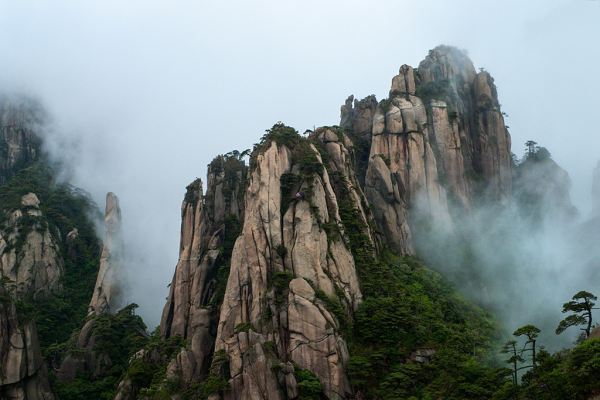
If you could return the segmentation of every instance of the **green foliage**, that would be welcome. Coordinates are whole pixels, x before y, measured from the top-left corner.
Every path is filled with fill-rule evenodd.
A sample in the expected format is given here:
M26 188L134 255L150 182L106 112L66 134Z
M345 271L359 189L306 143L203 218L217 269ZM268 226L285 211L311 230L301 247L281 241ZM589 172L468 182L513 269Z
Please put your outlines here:
M18 220L19 237L14 245L18 254L30 229L50 229L58 243L59 248L65 262L65 269L62 281L63 290L50 297L33 299L24 298L20 300L24 308L28 307L34 310L31 317L35 319L42 350L66 341L74 330L80 327L87 313L87 307L96 279L100 249L91 217L98 212L96 206L86 193L67 184L57 182L54 178L55 172L45 160L40 160L21 170L0 186L0 229L5 228L10 211L21 208L21 196L31 192L36 193L40 201L41 217L25 215ZM65 234L76 227L80 233L73 242L67 243Z
M262 145L266 144L270 144L271 141L275 141L279 145L284 145L290 148L294 147L298 143L303 139L294 128L287 126L281 122L277 122L271 129L267 130L265 135L261 138L260 143Z
M239 324L234 328L234 332L237 333L244 332L248 332L251 330L255 330L250 322L244 322Z
M523 376L519 391L519 399L534 400L586 400L600 394L600 344L600 338L586 340L571 350L564 350L553 355L543 350L539 352L537 366L535 371L530 371Z
M320 400L324 395L322 385L316 375L312 372L308 370L299 368L297 365L294 370L294 374L298 385L298 390L299 394L298 399L301 400Z
M275 305L279 306L285 303L287 299L287 295L290 281L295 277L291 272L287 271L276 271L271 274L270 280L270 284L274 289Z
M146 327L141 317L135 314L136 304L130 304L113 315L107 313L96 316L93 331L95 338L94 350L98 352L107 354L110 358L113 364L127 365L130 356L135 352L144 346L147 340Z
M373 282L373 287L381 286L380 290L366 297L356 313L349 374L353 386L368 398L407 398L411 395L430 393L435 398L490 398L475 394L481 389L488 395L490 390L484 388L492 381L502 384L507 371L485 367L483 360L495 327L482 311L464 301L440 275L429 270L413 258L398 259L388 254L377 263L379 269L387 269L386 273L378 274L387 281ZM405 363L407 359L416 349L435 349L430 363L422 365ZM419 385L414 384L414 376L419 376Z
M340 324L338 328L342 335L348 337L351 333L352 322L342 302L344 298L344 294L340 289L336 287L336 296L328 296L323 290L319 288L311 281L307 280L315 292L315 297L321 301L325 305L326 309L332 313Z
M64 383L52 378L53 388L61 400L100 399L113 399L116 386L127 369L130 357L148 342L144 324L141 318L135 314L136 304L131 304L114 314L104 314L94 317L91 333L95 339L94 351L98 360L107 355L109 361L104 365L105 371L100 377L94 377L80 373L73 382ZM131 375L137 383L148 379L151 374L150 366L140 362L133 362L131 366ZM75 354L78 349L72 347L69 351Z
M563 313L572 312L572 314L568 316L560 322L556 330L556 334L559 334L571 326L586 325L583 329L586 333L586 337L589 337L591 329L592 319L592 313L597 297L591 293L586 291L580 291L573 296L571 301L564 304L562 311Z
M197 395L199 396L199 399L208 399L209 396L213 394L223 394L223 392L229 389L229 385L228 381L224 378L220 376L209 375L200 385L198 389Z
M284 259L287 254L287 249L284 244L280 244L275 247L275 250L277 254L278 254L280 258Z
M126 369L125 376L131 380L135 387L140 388L145 388L140 393L156 399L175 390L176 382L166 381L166 363L173 358L180 349L185 346L185 341L179 336L174 336L165 339L161 337L158 327L148 339L144 347L145 353L151 357L144 356L133 360Z
M442 79L430 81L424 84L418 85L416 91L416 96L421 98L423 102L427 105L433 100L439 100L449 102L449 98L451 91L451 87L449 79Z
M239 204L243 204L243 198L248 169L243 159L249 150L242 152L235 150L226 154L215 157L209 165L209 173L214 174L218 176L222 174L224 183L223 186L223 194L226 210L234 200ZM207 203L214 203L213 193L207 192Z
M529 324L524 326L523 326L514 331L513 335L518 337L521 336L526 336L529 341L535 341L538 336L541 330L533 325Z
M496 388L503 386L510 376L509 369L488 367L486 362L496 327L486 313L466 301L438 274L428 269L415 258L409 257L400 258L387 251L376 253L368 235L368 228L349 195L347 178L333 171L330 175L335 190L346 241L354 257L364 299L355 313L351 333L344 335L350 346L350 357L347 372L354 390L364 398L395 399L421 398L426 399L489 399ZM426 363L409 362L411 355L420 348L434 353Z

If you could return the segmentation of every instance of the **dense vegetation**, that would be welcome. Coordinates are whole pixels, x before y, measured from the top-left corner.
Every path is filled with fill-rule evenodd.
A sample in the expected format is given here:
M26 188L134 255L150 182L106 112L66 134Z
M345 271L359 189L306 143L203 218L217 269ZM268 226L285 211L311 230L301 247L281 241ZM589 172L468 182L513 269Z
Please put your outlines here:
M91 350L98 362L96 371L80 371L72 382L61 382L51 374L54 389L60 400L72 400L89 399L110 400L114 398L115 389L129 363L130 357L148 342L145 326L141 318L134 313L137 305L131 304L114 314L104 314L93 317L93 326L91 331L94 338L94 344ZM85 349L77 348L76 342L79 331L76 331L70 341L53 348L55 358L61 355L84 356Z
M399 257L386 249L375 249L367 234L368 229L351 199L348 178L330 170L330 177L336 193L346 241L354 257L364 298L357 311L351 315L344 306L343 295L330 297L314 286L316 296L338 319L340 331L349 344L350 356L347 371L353 390L365 399L488 399L505 400L564 399L585 400L600 393L600 338L584 338L574 348L550 354L535 342L539 329L529 325L515 330L515 339L505 346L507 357L500 352L498 344L503 334L489 314L466 300L439 274L429 269L416 257ZM75 342L84 322L98 267L99 248L91 218L96 208L86 194L70 186L55 181L53 172L46 162L38 161L17 173L0 187L0 229L8 223L7 212L21 207L21 196L34 191L40 200L43 220L57 239L65 262L62 292L48 298L19 300L21 315L36 319L43 351L53 367L68 355L84 354ZM162 338L158 331L148 336L144 322L135 313L136 304L132 304L116 313L93 317L94 355L106 360L99 371L81 373L70 383L59 382L51 372L52 386L60 400L113 399L118 383L125 378L145 398L161 400L176 394L182 399L204 399L228 389L229 369L227 354L223 351L213 354L211 367L200 382L184 388L179 380L166 379L166 365L186 343L181 337ZM310 201L313 175L323 175L328 156L319 142L300 136L294 129L278 123L264 135L251 157L251 164L255 163L257 155L273 142L289 147L296 170L281 178L282 212L286 210L297 192ZM222 222L220 255L208 279L214 282L214 291L206 306L217 314L225 291L232 248L241 228L239 219L230 215ZM243 201L243 192L228 191L234 187L244 188L247 170L242 160L246 153L233 152L216 158L209 166L214 173L224 172L226 202ZM300 400L323 399L323 386L314 373L295 366L295 376ZM288 272L275 272L268 277L278 307L286 301L288 283L294 276ZM585 324L590 337L591 305L587 319L577 314L567 317L556 333L578 324ZM523 163L545 163L551 158L543 148L533 148ZM342 238L338 226L319 222L331 241ZM443 84L438 87L424 87L421 96L435 98L449 89ZM76 227L80 233L74 242L68 243L65 234ZM236 326L236 332L248 331L254 327L247 323ZM287 249L280 245L275 250L282 259L286 257ZM209 193L205 199L208 205L215 205ZM574 302L568 311L582 311ZM334 128L339 136L345 133L338 128ZM532 205L540 199L528 198Z
M0 187L0 229L6 228L10 211L21 208L21 197L26 194L32 192L38 196L42 213L41 221L36 221L48 226L58 244L65 263L65 270L62 279L62 291L51 297L36 299L21 299L33 311L31 317L35 317L42 349L46 349L50 345L65 342L74 330L80 327L87 311L87 307L95 282L99 259L99 245L92 220L98 209L86 193L65 183L57 182L54 177L55 173L45 160L39 160L18 172ZM75 240L68 243L66 236L73 228L77 228L79 233ZM20 238L24 238L27 228L22 225L29 219L21 218Z

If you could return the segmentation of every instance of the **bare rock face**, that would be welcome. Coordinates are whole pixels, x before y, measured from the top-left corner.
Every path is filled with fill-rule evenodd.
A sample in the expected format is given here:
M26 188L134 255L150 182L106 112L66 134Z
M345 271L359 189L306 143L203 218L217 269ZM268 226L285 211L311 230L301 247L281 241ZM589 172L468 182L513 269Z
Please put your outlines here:
M58 245L59 240L54 237L42 215L39 205L40 201L33 192L22 196L21 209L13 210L4 225L0 229L0 269L1 275L16 284L16 294L30 296L35 298L47 296L58 291L60 287L60 281L64 268Z
M0 95L0 184L2 184L17 171L24 166L38 158L40 151L40 141L34 132L34 128L39 125L42 119L42 112L39 106L34 102L25 98L10 98Z
M593 172L592 191L592 212L593 216L600 216L600 163L599 161L596 167Z
M202 189L202 182L198 179L187 187L187 191L182 207L182 217L180 255L163 314L160 327L163 338L179 336L187 340L188 346L180 352L167 368L167 374L171 376L176 375L182 377L184 383L188 384L207 374L214 347L219 304L226 277L220 277L223 281L219 282L218 270L227 266L233 242L238 233L239 220L243 217L243 187L248 167L235 155L218 156L208 167L208 189L205 196Z
M438 223L449 225L450 217L448 212L445 188L439 183L437 162L429 141L427 116L425 107L419 97L408 95L396 95L388 102L380 106L385 116L385 128L381 133L374 127L369 164L365 180L365 194L372 207L375 218L384 233L387 240L402 254L409 254L413 253L408 210L411 206Z
M315 296L316 291L339 301L348 312L356 308L362 297L352 256L343 239L343 233L336 194L332 187L330 177L316 148L306 141L290 146L276 143L273 139L256 157L255 167L251 170L245 201L245 214L242 232L235 244L231 260L231 270L220 315L216 344L216 351L225 351L229 358L231 391L226 393L225 399L255 399L261 389L271 399L285 398L285 393L295 393L293 379L274 376L268 367L269 363L283 364L292 359L299 367L312 370L322 382L329 399L345 398L351 391L343 368L348 358L346 345L339 332L339 323L322 301ZM265 354L266 342L275 349L271 361ZM327 132L317 132L324 137Z
M471 185L469 181L466 177L466 168L463 153L463 139L461 139L460 125L455 115L449 115L447 104L443 101L438 101L432 100L430 104L431 108L431 136L435 144L435 148L439 154L438 158L445 182L448 191L453 195L455 200L465 209L469 209L471 205Z
M25 320L23 315L19 319L15 305L11 299L13 295L3 282L0 288L0 398L4 399L27 400L54 400L48 382L46 368L40 350L35 323L29 320Z
M497 97L497 92L492 78L486 71L476 72L472 63L463 51L447 46L440 46L430 51L429 55L420 63L418 71L420 80L420 86L417 92L428 99L446 101L450 119L456 119L461 140L461 150L465 164L465 171L480 177L479 182L468 182L472 187L482 183L484 187L473 187L492 199L503 199L511 194L511 177L510 136L504 124L504 118Z
M370 146L368 163L363 181L359 176L379 229L400 254L414 253L414 229L422 224L452 230L454 210L467 213L476 201L502 202L512 193L512 164L510 152L510 136L505 126L493 79L485 70L477 73L471 61L462 51L448 46L440 46L430 51L417 70L404 64L397 75L393 78L389 98L380 102L376 107L362 107L360 119L356 105L351 109L351 97L342 108L342 126L356 137L365 136L363 126L367 120L371 120L371 130L368 142Z
M121 216L121 212L117 196L110 191L106 196L105 216L104 219L106 233L100 260L100 265L92 299L88 308L90 314L100 314L107 312L115 311L117 305L114 296L118 291L118 282L116 275L120 266L120 256L122 243L120 238Z
M392 86L390 92L390 96L395 95L402 94L415 95L416 87L415 80L414 71L412 67L405 64L401 66L399 71L399 75L395 76L392 81Z
M95 288L88 309L88 317L78 334L77 341L75 345L76 351L68 352L57 371L57 378L64 382L69 382L76 378L78 373L87 372L96 377L102 376L110 366L111 362L109 357L105 354L99 354L93 349L96 342L94 331L96 324L95 317L105 313L115 312L119 305L115 295L118 293L118 281L117 277L118 271L121 267L120 254L122 250L122 243L120 234L121 222L121 212L117 196L110 191L106 196L106 201L104 222L105 226L105 236ZM71 231L68 236L77 235L76 231Z
M377 105L377 101L374 95L372 95L360 100L354 99L354 96L350 96L342 107L341 110L341 121L340 126L344 128L350 129L360 137L369 137L372 127L373 119Z

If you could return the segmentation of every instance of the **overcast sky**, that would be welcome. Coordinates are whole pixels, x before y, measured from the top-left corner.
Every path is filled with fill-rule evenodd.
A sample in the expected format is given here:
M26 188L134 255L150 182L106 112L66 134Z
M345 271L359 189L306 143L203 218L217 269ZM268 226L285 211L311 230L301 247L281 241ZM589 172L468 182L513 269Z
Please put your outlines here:
M55 120L50 146L55 154L68 160L74 169L73 182L91 193L102 208L106 191L115 191L121 198L126 236L134 259L130 264L131 299L142 306L141 312L152 327L158 320L177 259L181 201L187 184L197 177L204 178L206 166L215 155L234 149L249 149L270 126L280 120L302 131L313 126L338 124L340 106L348 95L385 97L399 66L405 63L417 66L432 46L450 44L467 50L477 67L485 67L494 76L513 139L513 151L521 156L524 140L533 139L547 147L573 178L573 199L584 214L589 210L591 169L600 157L598 115L600 44L600 2L591 0L415 1L294 0L252 1L16 1L0 0L0 91L22 92L40 98Z

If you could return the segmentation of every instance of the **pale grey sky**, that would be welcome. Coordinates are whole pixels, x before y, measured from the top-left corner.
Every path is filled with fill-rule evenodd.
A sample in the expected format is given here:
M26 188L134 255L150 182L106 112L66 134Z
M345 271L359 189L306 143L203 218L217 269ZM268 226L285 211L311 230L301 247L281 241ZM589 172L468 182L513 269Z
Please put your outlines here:
M74 169L74 183L91 192L102 207L105 191L114 191L120 196L131 257L131 299L142 306L141 311L150 326L157 324L177 258L181 202L185 186L196 177L204 177L207 163L216 155L234 149L250 148L273 123L280 120L300 130L339 123L339 107L350 93L360 98L373 93L380 99L386 96L393 76L404 62L416 66L432 47L445 43L466 49L477 67L485 67L495 78L513 139L513 151L521 156L524 141L531 138L548 147L556 160L572 174L574 202L585 214L589 209L591 169L600 157L597 100L600 89L597 66L600 61L600 2L587 0L508 0L498 1L438 0L414 1L394 0L150 1L0 1L0 90L24 92L40 98L55 119L50 145L56 155L68 159Z

